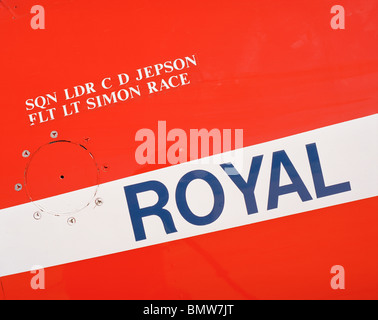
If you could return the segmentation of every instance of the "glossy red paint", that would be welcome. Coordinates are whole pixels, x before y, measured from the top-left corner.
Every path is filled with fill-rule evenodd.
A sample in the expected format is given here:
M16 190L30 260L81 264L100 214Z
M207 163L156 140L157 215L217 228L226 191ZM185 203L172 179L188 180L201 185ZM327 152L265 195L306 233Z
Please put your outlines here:
M141 128L157 129L157 122L165 119L168 128L181 128L188 132L192 128L244 129L244 146L267 141L376 113L378 102L378 41L377 24L378 4L374 1L342 0L346 13L346 30L333 30L330 26L332 1L191 1L186 3L175 1L131 1L117 0L39 1L46 11L46 30L33 30L30 26L32 0L4 0L0 2L1 76L1 102L0 129L2 155L0 169L0 209L28 202L26 192L15 192L14 184L24 181L24 170L30 158L22 158L23 149L30 150L32 154L41 146L52 141L50 131L57 130L59 138L81 144L93 154L98 165L101 183L160 168L165 165L138 165L134 156L136 147L135 134ZM32 290L30 286L31 273L24 273L1 278L5 299L80 299L84 298L125 299L249 299L277 298L376 299L378 290L378 244L376 234L377 199L373 198L270 221L88 260L53 267L46 270L46 290ZM30 126L25 105L27 99L54 92L60 96L65 88L90 82L99 83L102 78L195 54L198 65L189 71L190 85L136 98L125 102ZM71 175L67 190L58 179L60 173L74 171L78 164L73 157L56 155L40 164L40 170L47 167L58 181L37 195L41 198L92 185L93 180ZM348 273L346 290L335 291L330 288L330 268L336 264L344 264Z

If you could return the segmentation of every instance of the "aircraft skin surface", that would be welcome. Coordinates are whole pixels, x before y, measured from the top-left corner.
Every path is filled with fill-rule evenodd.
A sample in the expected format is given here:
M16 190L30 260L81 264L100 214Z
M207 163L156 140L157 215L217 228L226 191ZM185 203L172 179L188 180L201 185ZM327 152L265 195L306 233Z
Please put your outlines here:
M378 299L378 202L378 118L377 114L378 98L378 2L365 0L321 1L162 1L87 0L67 1L1 0L0 5L1 74L0 257L0 299L222 299ZM145 312L177 314L180 310L151 304ZM222 313L231 312L231 307L222 304Z

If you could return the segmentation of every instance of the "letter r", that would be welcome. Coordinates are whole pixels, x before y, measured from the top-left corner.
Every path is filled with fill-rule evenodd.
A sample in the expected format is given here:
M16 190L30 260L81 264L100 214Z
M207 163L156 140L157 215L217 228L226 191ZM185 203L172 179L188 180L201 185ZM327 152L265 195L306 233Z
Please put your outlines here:
M162 221L167 234L177 232L171 215L169 211L163 208L167 204L169 197L168 191L164 184L158 181L149 181L124 187L124 190L127 202L136 241L145 240L146 236L142 218L153 215L158 216ZM137 196L138 193L146 192L147 191L154 191L158 196L158 200L156 204L150 207L140 208Z

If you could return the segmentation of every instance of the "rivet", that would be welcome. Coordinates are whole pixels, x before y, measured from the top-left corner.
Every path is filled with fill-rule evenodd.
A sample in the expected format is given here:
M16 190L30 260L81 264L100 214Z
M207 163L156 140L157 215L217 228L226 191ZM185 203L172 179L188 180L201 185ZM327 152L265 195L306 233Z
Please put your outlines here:
M22 156L25 158L29 156L30 155L30 151L26 150L25 150L22 152Z
M97 198L96 200L95 198L95 203L97 206L101 206L103 204L103 200L101 198Z
M37 212L34 212L33 216L35 220L40 220L42 216L40 212L39 211L35 211Z
M67 221L68 225L72 226L73 225L76 223L76 219L73 217L69 217Z

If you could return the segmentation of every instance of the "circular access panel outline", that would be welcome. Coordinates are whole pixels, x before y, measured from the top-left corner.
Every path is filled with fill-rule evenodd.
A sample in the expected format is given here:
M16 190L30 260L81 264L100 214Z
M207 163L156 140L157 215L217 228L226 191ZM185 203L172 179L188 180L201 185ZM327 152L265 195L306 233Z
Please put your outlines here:
M83 145L67 140L58 140L43 145L30 155L30 159L24 171L24 183L26 192L29 198L38 208L42 212L58 215L74 214L88 207L95 198L99 187L99 169L93 154L86 149Z

